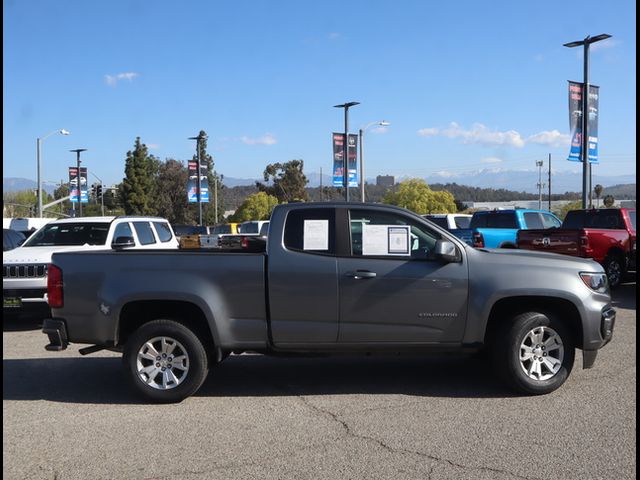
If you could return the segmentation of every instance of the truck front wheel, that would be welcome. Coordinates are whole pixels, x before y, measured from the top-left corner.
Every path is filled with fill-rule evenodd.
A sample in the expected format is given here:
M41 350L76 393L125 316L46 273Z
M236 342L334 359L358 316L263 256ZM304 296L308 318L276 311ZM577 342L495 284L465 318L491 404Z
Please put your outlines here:
M547 394L560 387L567 379L572 369L575 356L575 348L573 338L563 323L552 316L537 312L527 312L515 316L513 321L505 323L493 351L496 368L505 381L518 392L529 394Z
M181 401L196 392L205 380L208 373L208 362L205 348L196 334L184 325L174 320L153 320L143 325L131 335L124 348L124 362L128 377L137 391L150 400L160 403L172 403Z

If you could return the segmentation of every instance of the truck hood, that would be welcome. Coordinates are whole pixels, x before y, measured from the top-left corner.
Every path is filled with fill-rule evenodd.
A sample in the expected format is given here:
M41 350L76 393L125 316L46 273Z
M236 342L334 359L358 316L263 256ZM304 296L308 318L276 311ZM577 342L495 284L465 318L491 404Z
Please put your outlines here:
M476 249L477 254L490 255L494 257L494 261L499 261L503 260L511 265L522 267L531 266L539 267L544 266L560 268L575 268L576 270L592 272L604 272L603 267L595 261L591 259L538 251L529 250L496 248L497 249Z
M53 253L94 250L103 250L108 248L104 245L85 245L81 246L54 246L32 247L19 247L3 253L3 264L11 264L50 263L52 258Z

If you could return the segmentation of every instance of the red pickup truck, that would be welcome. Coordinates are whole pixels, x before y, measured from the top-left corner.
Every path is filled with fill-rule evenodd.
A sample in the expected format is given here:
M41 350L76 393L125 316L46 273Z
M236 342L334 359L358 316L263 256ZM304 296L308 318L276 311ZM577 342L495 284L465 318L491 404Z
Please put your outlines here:
M594 259L605 268L611 287L617 286L622 280L627 269L636 269L636 209L618 208L605 209L573 210L568 213L560 228L541 230L519 230L517 237L517 245L519 249L536 250L564 254Z

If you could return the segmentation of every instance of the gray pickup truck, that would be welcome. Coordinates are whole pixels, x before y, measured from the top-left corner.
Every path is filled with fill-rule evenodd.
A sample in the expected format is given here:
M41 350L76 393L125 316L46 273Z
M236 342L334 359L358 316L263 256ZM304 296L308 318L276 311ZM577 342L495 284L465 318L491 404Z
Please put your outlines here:
M48 273L48 297L53 317L44 322L43 332L49 336L48 350L64 350L70 342L91 344L80 350L81 355L105 349L123 352L126 371L136 390L155 402L177 402L198 391L211 367L232 353L251 352L282 355L468 351L489 350L498 374L515 390L529 394L547 394L562 385L572 370L576 348L582 349L584 368L593 366L597 351L611 339L615 317L603 268L592 260L530 251L474 249L436 225L404 209L382 205L345 203L282 204L274 210L264 252L176 251L127 250L54 254Z

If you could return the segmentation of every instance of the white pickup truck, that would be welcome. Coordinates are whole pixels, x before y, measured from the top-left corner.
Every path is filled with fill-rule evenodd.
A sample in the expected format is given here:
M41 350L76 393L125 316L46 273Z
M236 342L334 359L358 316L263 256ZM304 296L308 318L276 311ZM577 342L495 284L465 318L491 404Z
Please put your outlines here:
M46 295L47 281L47 269L53 253L67 251L103 250L118 247L154 249L178 249L178 242L168 221L164 218L136 216L93 217L74 218L51 221L38 230L20 246L3 254L3 315L13 315L27 313L41 313L46 316L49 312Z

